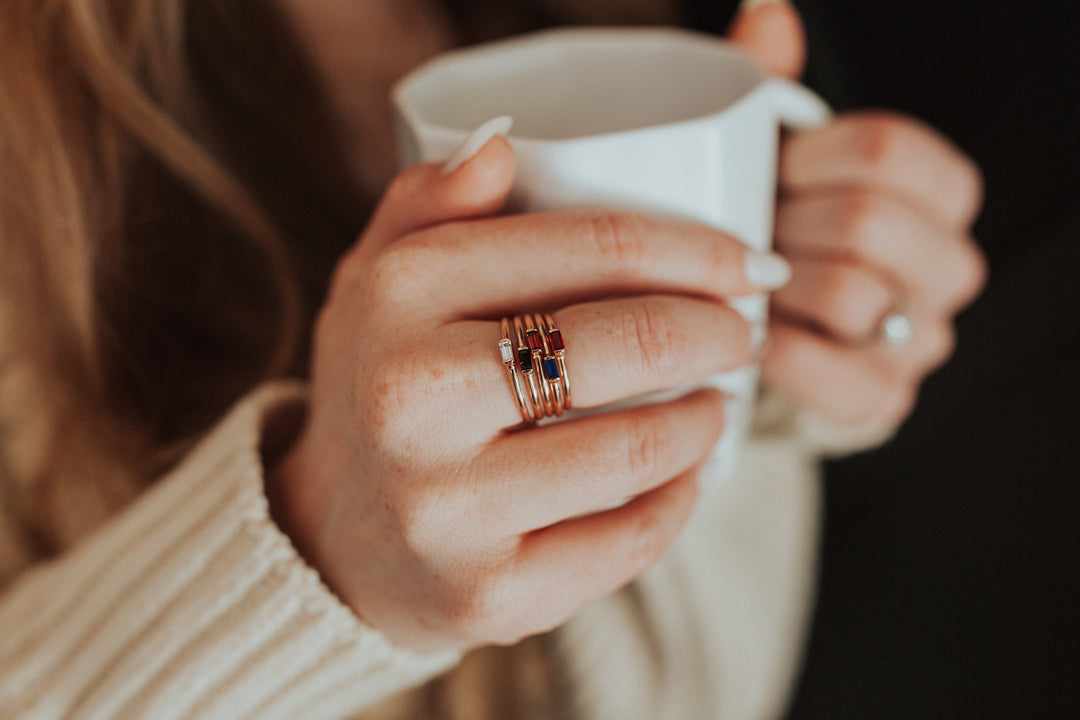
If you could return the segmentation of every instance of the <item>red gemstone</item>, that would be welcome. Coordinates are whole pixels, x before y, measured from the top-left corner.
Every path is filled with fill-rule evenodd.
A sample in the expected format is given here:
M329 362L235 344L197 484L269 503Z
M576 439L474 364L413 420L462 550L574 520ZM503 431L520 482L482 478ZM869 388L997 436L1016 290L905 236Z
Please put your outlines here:
M528 329L526 332L526 338L529 349L535 350L542 349L542 342L540 338L538 330L534 329Z
M565 346L562 335L560 330L553 330L549 332L549 338L553 351L560 351L565 349Z

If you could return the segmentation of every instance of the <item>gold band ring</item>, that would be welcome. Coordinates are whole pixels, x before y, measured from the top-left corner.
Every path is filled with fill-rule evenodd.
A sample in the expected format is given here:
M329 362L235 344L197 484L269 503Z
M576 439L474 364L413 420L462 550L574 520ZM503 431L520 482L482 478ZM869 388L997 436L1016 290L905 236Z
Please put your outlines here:
M500 356L509 374L513 393L524 422L535 422L546 417L561 416L565 410L571 407L571 387L565 361L566 347L561 333L550 314L529 313L502 319L501 324L502 337L499 342Z
M511 381L513 393L521 415L524 422L530 423L536 420L523 390L518 368L515 362L515 355L508 318L503 318L501 326L503 336L499 343L500 354L503 363L507 368Z
M535 315L527 314L522 317L526 335L526 342L532 354L533 365L535 370L543 401L544 412L545 416L561 415L562 410L555 395L554 390L547 375L547 368L545 362L545 354L546 350L543 336L535 321Z
M572 407L572 397L570 379L566 367L565 357L566 353L565 344L561 331L557 328L552 314L544 314L543 322L544 331L557 362L561 383L564 406L567 410Z
M546 414L545 406L540 389L537 369L533 359L533 354L527 344L525 328L520 316L515 316L513 321L517 342L517 366L527 384L532 402L533 416L537 419L543 418Z
M538 313L532 317L538 329L542 344L543 350L540 366L551 396L552 412L557 416L561 416L565 408L560 369L554 352L544 316Z

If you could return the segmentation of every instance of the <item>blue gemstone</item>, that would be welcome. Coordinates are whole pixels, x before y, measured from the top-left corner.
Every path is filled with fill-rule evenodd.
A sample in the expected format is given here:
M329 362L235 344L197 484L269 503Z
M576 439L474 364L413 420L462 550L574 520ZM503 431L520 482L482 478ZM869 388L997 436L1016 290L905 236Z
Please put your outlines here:
M532 355L528 348L518 348L518 362L521 372L529 372L533 370L533 366Z
M560 378L560 374L558 364L556 358L550 356L543 359L543 362L545 374L548 380L556 380Z

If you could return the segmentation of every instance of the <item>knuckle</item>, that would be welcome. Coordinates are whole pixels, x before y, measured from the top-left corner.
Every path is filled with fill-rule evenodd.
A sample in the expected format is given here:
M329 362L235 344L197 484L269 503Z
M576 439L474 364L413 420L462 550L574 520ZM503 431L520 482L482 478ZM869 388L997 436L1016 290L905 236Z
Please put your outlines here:
M408 483L408 491L401 487L394 488L394 492L384 496L383 501L386 509L389 513L405 546L415 558L429 558L433 550L437 550L439 536L445 514L430 493L424 492L421 485Z
M650 414L635 416L627 421L626 442L626 467L636 487L646 486L656 475L663 466L663 459L670 450L671 440L656 421Z
M364 421L364 428L372 442L378 447L388 449L396 447L416 436L418 427L429 398L438 396L443 370L436 359L418 353L394 355L393 362L385 363L369 372L362 373L357 382L354 410Z
M436 245L425 230L400 239L382 250L374 260L368 280L370 300L377 306L398 306L415 301L420 290L424 287L433 267L439 267Z
M921 368L928 371L943 365L954 352L956 344L955 333L951 325L942 323L923 330L925 338L922 344L922 359Z
M587 214L585 218L589 238L606 271L617 277L635 276L639 273L645 257L644 236L640 217L632 214L609 211L595 211Z
M638 302L624 317L624 331L625 357L638 359L640 372L651 377L666 377L675 369L687 350L688 339L680 329L672 313L657 297L649 301Z
M820 290L821 309L842 332L855 337L864 337L873 332L878 318L887 312L891 299L890 294L878 283L857 268L844 266L837 268L823 279Z
M895 115L883 114L876 114L867 118L861 123L857 132L855 145L858 159L874 176L890 175L907 163L912 132L911 122Z
M865 251L871 248L882 231L883 225L889 222L889 209L884 199L876 193L864 190L850 194L843 206L839 223L840 240L845 245L857 251Z
M721 287L729 283L734 269L741 274L743 265L741 255L743 251L741 244L724 240L707 243L700 254L700 261L703 265L706 277L712 279L714 286Z
M367 280L366 294L369 300L368 306L372 308L397 305L407 298L410 286L412 285L411 274L413 270L408 253L395 245L385 250L376 257Z
M632 573L636 576L656 563L662 557L670 542L669 533L662 514L655 508L651 507L640 513L635 523L631 545L629 562Z
M890 384L882 399L879 416L884 423L889 426L897 426L904 422L912 413L916 405L918 393L914 384L909 382L895 381Z
M425 182L427 172L422 164L400 171L390 182L384 194L382 204L408 199L415 195L417 188Z

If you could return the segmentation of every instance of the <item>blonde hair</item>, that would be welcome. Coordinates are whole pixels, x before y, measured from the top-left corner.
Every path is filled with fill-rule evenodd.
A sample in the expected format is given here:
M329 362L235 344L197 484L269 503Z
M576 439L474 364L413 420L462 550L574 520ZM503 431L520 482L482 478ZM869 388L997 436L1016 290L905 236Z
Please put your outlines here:
M311 320L336 257L352 241L370 205L347 206L359 194L325 138L333 136L316 83L305 72L284 25L261 0L3 0L0 4L0 369L0 477L16 487L14 513L29 527L39 556L59 552L102 523L180 456L245 391L263 379L304 372ZM524 718L561 700L546 637L474 653L453 673L371 710L367 717ZM259 75L272 72L275 79L259 97Z
M188 32L190 23L239 32L238 3L174 0L6 0L0 6L0 201L0 456L20 489L46 552L64 547L96 525L178 457L240 394L260 380L302 370L304 335L323 277L310 278L306 289L294 268L303 264L279 222L242 177L227 123L214 116L212 91L225 96L224 88L208 88L192 71L201 64L203 77L215 77L213 53L233 53L218 35ZM311 245L341 249L349 234ZM59 497L80 506L78 513L57 511ZM333 259L330 251L317 267L323 275ZM223 67L221 78L238 71Z

